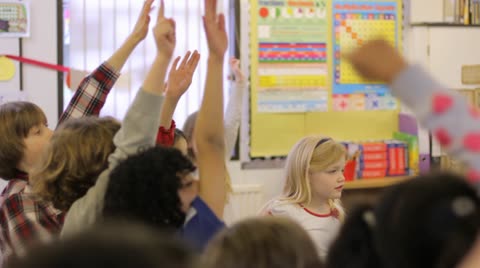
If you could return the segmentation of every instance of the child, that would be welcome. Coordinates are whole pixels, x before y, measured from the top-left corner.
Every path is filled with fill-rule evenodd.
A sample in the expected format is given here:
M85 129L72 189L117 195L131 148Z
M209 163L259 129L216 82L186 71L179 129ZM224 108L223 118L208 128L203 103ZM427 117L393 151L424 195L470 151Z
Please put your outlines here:
M49 204L34 202L30 194L26 194L28 183L28 175L39 162L41 153L48 142L52 133L47 127L46 117L39 107L31 103L23 102L12 102L0 106L0 125L4 126L0 130L0 176L10 181L0 197L0 245L5 258L13 253L23 254L27 243L36 240L48 240L55 234L59 232L63 221L63 214ZM144 7L132 32L125 42L110 58L91 74L83 80L66 110L59 119L60 123L69 118L76 118L88 115L98 115L105 102L106 97L119 75L118 72L122 67L135 47L146 37L149 21L149 13L153 0L145 1Z
M210 268L244 268L248 267L265 268L322 268L323 265L318 255L314 244L304 229L299 225L293 221L286 218L269 218L258 218L242 221L224 230L215 237L208 246L203 256L203 267Z
M175 121L172 118L180 97L184 94L191 84L193 75L200 59L200 54L195 50L193 54L189 51L188 51L178 66L178 63L182 57L177 57L174 61L170 70L166 87L170 88L172 92L178 92L182 94L178 95L174 95L170 94L166 99L162 109L160 121L160 127L157 139L157 144L165 146L179 146L178 149L186 151L187 149L181 147L184 143L182 139L174 134L178 133L184 136L183 133L176 129Z
M419 177L391 188L382 196L375 207L364 206L358 209L349 216L338 237L331 247L326 267L338 268L351 267L365 268L386 267L396 268L405 267L413 268L428 267L456 267L473 244L480 227L480 200L474 189L460 177L447 174L432 174Z
M110 156L108 168L100 174L95 185L89 189L85 196L75 201L72 205L65 219L65 223L61 234L65 236L74 234L91 225L99 221L103 213L105 196L110 178L110 173L116 168L120 161L126 159L131 155L135 154L141 149L155 146L156 128L159 124L161 107L156 107L162 104L165 74L175 46L175 22L171 19L165 18L163 1L161 1L156 25L153 30L154 35L157 48L157 55L140 91L128 111L121 128L115 137L114 142L117 148ZM167 88L166 94L176 94L176 93ZM132 198L139 198L142 196L136 196ZM127 195L122 198L128 198Z
M230 159L234 149L237 139L241 119L244 93L247 89L246 77L240 69L240 61L233 57L230 61L230 66L234 74L232 92L230 96L225 113L225 118L224 125L225 133L226 155L227 159ZM190 114L184 124L183 129L187 140L189 156L190 156L192 160L195 160L194 146L193 142L194 128L198 112Z
M389 83L392 93L412 109L421 123L430 130L449 154L465 162L469 168L467 179L478 188L480 184L480 156L478 148L480 138L476 133L480 132L480 127L477 122L480 114L477 108L472 107L464 97L443 87L418 65L409 65L398 52L384 40L375 40L365 44L347 57L359 73L370 79L383 81ZM464 265L478 265L475 259L470 255ZM480 244L480 237L476 243Z
M111 118L100 119L96 118L83 118L72 122L68 121L56 131L48 147L44 161L32 177L33 185L33 192L44 201L52 202L55 208L64 212L68 211L72 203L84 195L89 188L94 185L98 176L108 165L107 158L114 150L113 137L120 127L120 124ZM164 117L163 113L170 107L175 106L178 100L188 87L176 87L172 86L167 90L166 99L162 108L162 115L160 121ZM161 125L157 139L165 134ZM199 54L195 52L189 61L194 60ZM188 52L182 64L189 58L190 52ZM173 63L172 72L176 67L176 63ZM176 62L181 59L177 57Z
M94 227L71 238L58 241L49 245L42 245L30 251L26 257L12 259L7 266L13 268L102 268L110 267L119 268L157 268L162 267L193 268L197 259L195 254L181 241L169 235L145 227L141 225L110 223Z
M116 119L109 117L102 118L92 117L85 117L77 119L71 119L62 124L54 133L47 147L41 162L37 170L33 172L30 180L31 192L44 201L51 202L56 209L66 213L74 201L83 196L90 187L94 185L99 174L106 169L108 163L107 158L113 152L115 148L113 141L114 136L120 127L120 123Z
M325 259L330 244L339 229L344 213L339 201L345 181L343 174L346 158L346 150L344 146L329 138L312 136L301 139L291 150L286 161L286 178L283 195L279 198L270 201L263 210L261 214L276 216L288 216L295 220L306 229L315 243L320 257Z
M195 167L188 158L175 148L159 146L133 156L118 165L112 172L105 196L103 212L105 218L112 218L117 221L139 221L161 230L167 230L179 233L190 245L201 251L214 234L224 227L222 220L213 213L209 205L203 201L204 194L215 195L216 193L210 192L208 188L199 194L197 181L193 174Z
M176 149L160 148L153 148L128 159L117 167L111 174L110 182L107 189L103 211L106 216L143 221L157 227L169 227L181 231L182 236L199 249L203 248L214 233L224 226L222 220L225 203L225 185L226 171L225 166L223 126L216 122L223 122L223 88L222 84L223 58L228 44L223 15L216 16L216 0L205 0L206 12L204 22L210 52L209 56L204 98L198 116L195 135L195 141L198 147L199 189L197 190L195 179L192 174L195 168L191 162Z
M422 124L429 129L451 156L463 161L469 166L468 179L480 187L480 134L480 126L478 122L480 113L477 108L472 107L464 97L442 86L418 65L408 65L396 49L383 40L376 40L367 43L347 57L359 73L372 80L383 81L389 84L393 94L410 107Z

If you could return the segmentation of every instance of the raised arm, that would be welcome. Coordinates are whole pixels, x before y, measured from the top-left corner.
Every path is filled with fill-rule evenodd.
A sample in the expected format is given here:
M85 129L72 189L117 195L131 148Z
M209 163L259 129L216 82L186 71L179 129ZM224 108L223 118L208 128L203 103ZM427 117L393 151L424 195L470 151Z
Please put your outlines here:
M232 153L235 146L238 135L241 120L242 116L242 107L243 103L244 93L247 89L247 85L245 76L240 69L240 60L233 58L230 61L230 65L232 70L234 74L234 78L232 82L232 91L230 95L225 113L225 120L224 124L225 132L225 138L226 158L230 159Z
M160 118L160 126L157 138L157 145L172 146L174 141L174 136L175 124L172 118L180 97L184 94L191 84L193 75L200 59L200 54L195 50L193 54L189 51L188 51L181 62L179 66L177 65L182 57L177 57L174 61L170 70L168 78L167 87L165 93L165 99Z
M110 91L120 75L120 71L135 48L147 35L150 18L149 13L152 6L153 0L147 0L144 4L138 19L134 28L123 44L114 53L107 61L103 63L89 75L83 79L67 107L60 117L58 125L69 118L77 118L90 115L98 115L103 107Z
M430 75L419 66L413 65L408 65L401 55L384 40L376 40L368 43L347 57L357 70L367 78L384 81L390 84L392 93L412 109L421 123L431 131L448 153L469 165L470 170L467 177L478 186L480 186L480 112L469 104L466 98L455 92L446 88L433 79Z
M109 165L108 169L101 173L95 185L89 190L85 196L74 202L66 216L62 231L62 235L71 235L95 223L102 213L104 197L108 183L111 170L121 161L131 155L136 153L143 148L155 146L156 129L159 123L161 106L163 99L163 83L166 71L175 46L175 24L173 20L164 18L164 6L162 0L159 11L158 20L153 30L157 47L157 55L145 79L141 90L139 90L135 99L128 110L121 127L113 139L117 149L109 156Z
M204 94L201 106L198 114L194 133L194 137L198 153L197 160L200 176L200 196L220 220L223 218L223 212L225 204L225 181L226 177L225 162L225 149L223 119L223 67L224 57L228 44L227 36L225 28L225 19L223 14L216 16L216 0L205 0L205 15L203 19L209 50L206 80Z

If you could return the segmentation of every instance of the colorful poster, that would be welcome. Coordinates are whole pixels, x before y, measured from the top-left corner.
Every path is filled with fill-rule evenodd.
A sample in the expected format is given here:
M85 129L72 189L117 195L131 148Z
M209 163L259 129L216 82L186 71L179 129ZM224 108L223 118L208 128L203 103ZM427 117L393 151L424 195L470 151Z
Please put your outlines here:
M257 33L258 41L258 87L257 103L259 112L281 113L289 112L327 111L328 106L327 81L328 76L327 55L327 47L328 29L326 0L267 0L259 1Z
M0 37L28 37L30 29L29 20L29 11L28 2L10 1L0 0Z
M327 111L328 103L328 92L319 90L310 91L300 90L296 90L294 91L262 91L258 92L258 111L262 113L285 113L313 111Z
M342 54L348 53L361 45L366 41L373 39L382 38L389 41L394 46L399 46L399 32L401 29L399 25L399 8L397 2L372 2L333 0L333 22L334 28L333 35L334 63L333 61L334 75L332 94L334 101L333 109L336 111L346 111L351 110L355 111L366 110L393 110L398 109L398 103L390 94L387 86L376 81L370 81L366 80L358 74L353 69L349 62L342 58Z

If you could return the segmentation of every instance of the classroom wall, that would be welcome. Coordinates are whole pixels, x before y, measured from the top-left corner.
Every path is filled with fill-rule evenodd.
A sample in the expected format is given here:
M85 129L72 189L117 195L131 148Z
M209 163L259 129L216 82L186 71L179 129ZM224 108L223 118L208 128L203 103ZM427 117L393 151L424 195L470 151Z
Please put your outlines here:
M4 100L15 100L19 98L31 101L39 105L46 114L50 127L56 127L58 116L58 102L57 73L52 71L28 65L23 65L23 74L22 76L23 88L20 88L20 75L18 62L15 62L16 73L13 79L8 81L0 81L0 98L4 96ZM31 12L31 32L30 37L23 38L23 56L51 63L57 63L57 11L56 0L43 0L41 1L30 1ZM19 38L0 38L0 54L6 54L19 55L20 51ZM0 179L0 189L3 189L6 183Z
M480 28L468 28L462 33L463 28L444 30L449 33L444 35L442 27L428 30L424 27L406 28L406 36L405 51L408 58L415 62L419 62L432 71L434 75L449 86L456 87L460 86L457 79L460 75L458 59L472 60L473 63L480 63L480 53L472 54L472 48L480 46ZM43 0L41 1L31 1L32 13L32 34L30 38L24 39L24 56L50 62L57 63L56 38L56 0ZM47 115L51 126L55 125L57 121L57 78L55 72L46 70L31 66L24 66L24 89L28 99L40 105ZM240 161L232 161L228 165L233 184L263 184L263 199L266 201L280 194L284 182L282 169L241 169ZM0 53L18 54L18 39L2 39L0 43ZM18 72L14 79L8 82L0 82L0 94L19 92L19 79ZM428 44L435 44L433 53L441 52L441 58L433 59L432 56L437 54L428 55ZM464 42L456 42L458 38Z
M13 98L23 90L23 97L37 104L43 109L47 116L50 127L56 127L58 116L58 102L57 73L53 71L29 65L23 65L23 88L20 88L20 83L19 64L15 62L17 72L12 80L5 82L0 82L0 96L5 95L9 99ZM57 0L43 0L41 1L30 1L31 16L31 32L30 37L22 38L23 46L23 56L51 63L57 63ZM20 51L19 42L19 38L2 38L0 41L0 54L8 54L19 55Z

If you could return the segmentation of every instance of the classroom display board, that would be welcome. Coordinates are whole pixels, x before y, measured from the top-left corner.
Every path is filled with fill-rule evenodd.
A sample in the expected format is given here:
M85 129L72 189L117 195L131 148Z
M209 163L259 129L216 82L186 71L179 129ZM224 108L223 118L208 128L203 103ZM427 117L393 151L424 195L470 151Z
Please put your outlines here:
M360 77L342 57L342 53L347 53L370 39L383 37L396 46L401 47L402 4L400 0L355 1L335 0L251 0L251 15L250 19L251 33L251 90L250 155L254 157L282 156L287 154L294 143L304 136L312 134L327 135L339 140L360 140L389 139L398 128L398 102L390 95L387 87L375 81L367 81Z
M375 38L383 38L396 47L398 43L399 29L397 18L399 12L396 2L347 2L338 0L333 2L333 49L334 57L333 61L334 75L332 94L334 101L333 110L338 111L353 110L357 111L370 110L395 110L398 108L396 100L390 95L387 87L379 82L371 81L366 80L355 72L349 62L343 59L341 55L347 53L360 46L367 40Z
M326 0L312 0L310 6L304 7L300 1L262 1L258 11L258 67L257 71L259 75L258 94L257 105L259 112L271 112L275 113L284 112L326 111L328 107L328 94L327 90L328 68L326 60L327 56L327 45L328 33Z

